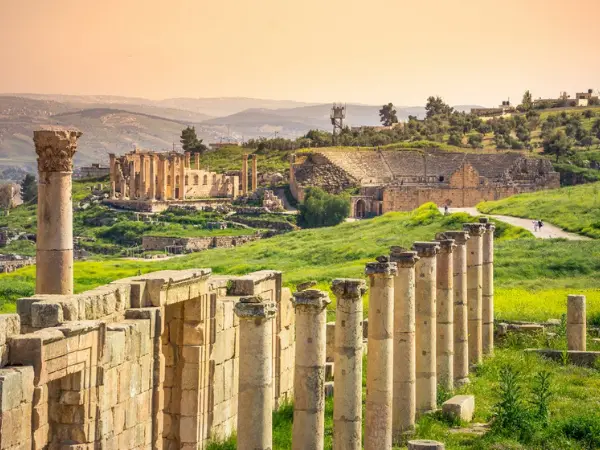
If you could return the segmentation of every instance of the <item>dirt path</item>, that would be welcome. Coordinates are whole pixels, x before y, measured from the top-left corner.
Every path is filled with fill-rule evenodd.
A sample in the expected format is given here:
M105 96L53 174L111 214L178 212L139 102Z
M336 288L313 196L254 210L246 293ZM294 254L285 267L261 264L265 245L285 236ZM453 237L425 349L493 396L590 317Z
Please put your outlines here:
M292 206L291 205L288 201L283 188L276 188L274 192L276 196L280 198L281 199L285 209L287 213L292 214L297 214L298 210Z
M570 240L589 240L591 238L567 232L545 221L541 231L533 231L533 221L529 219L500 215L493 215L485 214L486 216L517 226L524 228L531 232L535 237L543 239L560 238L564 238ZM484 215L472 207L470 208L449 208L449 213L458 212L465 212L474 216ZM440 208L440 209L443 214L443 208Z

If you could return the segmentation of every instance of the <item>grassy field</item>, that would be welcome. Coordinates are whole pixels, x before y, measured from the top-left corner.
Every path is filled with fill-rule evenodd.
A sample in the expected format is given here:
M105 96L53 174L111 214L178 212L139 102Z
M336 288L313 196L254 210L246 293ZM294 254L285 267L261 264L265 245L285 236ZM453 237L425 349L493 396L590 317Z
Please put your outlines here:
M600 238L600 183L591 183L591 184L560 188L554 190L515 195L501 200L480 203L477 207L483 213L506 215L544 220L558 226L562 229L595 238Z
M410 213L391 213L372 219L342 224L336 227L298 231L251 243L232 249L214 249L166 261L142 262L119 259L99 259L75 263L75 290L81 292L117 279L157 270L208 267L221 274L243 274L253 271L267 269L283 270L284 284L293 288L298 283L314 279L322 289L328 289L331 280L338 277L363 277L365 263L382 254L387 254L391 245L408 247L415 241L432 239L436 232L449 229L459 229L462 223L475 220L464 213L442 216L434 205L428 204ZM498 223L496 249L496 314L499 319L538 319L559 318L565 311L566 293L580 292L588 295L588 314L593 320L600 314L600 278L595 275L600 268L600 241L590 241L536 240L525 230ZM33 294L35 267L28 267L13 273L0 275L0 300L3 311L13 311L15 299Z

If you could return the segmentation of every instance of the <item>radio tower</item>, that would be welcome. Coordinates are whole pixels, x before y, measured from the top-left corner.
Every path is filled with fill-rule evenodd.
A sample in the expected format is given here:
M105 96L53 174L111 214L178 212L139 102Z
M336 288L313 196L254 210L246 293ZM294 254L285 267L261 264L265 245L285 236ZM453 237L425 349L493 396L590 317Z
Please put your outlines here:
M333 144L337 146L337 137L341 132L343 128L343 122L345 118L346 114L346 105L334 103L331 109L330 117L333 128Z

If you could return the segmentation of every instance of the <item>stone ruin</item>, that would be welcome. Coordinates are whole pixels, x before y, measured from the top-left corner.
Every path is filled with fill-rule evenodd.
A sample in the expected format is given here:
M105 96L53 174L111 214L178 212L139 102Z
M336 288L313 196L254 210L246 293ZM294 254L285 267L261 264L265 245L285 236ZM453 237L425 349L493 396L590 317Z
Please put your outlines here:
M280 211L284 210L284 206L282 200L271 190L264 190L263 195L263 199L262 206L267 209L271 211Z
M80 294L73 294L72 234L70 225L72 157L76 148L77 132L41 131L34 133L40 171L38 257L36 295L17 300L17 314L0 315L0 450L35 449L204 449L210 439L222 439L237 431L238 450L272 449L272 411L288 400L294 399L293 449L323 449L324 436L324 397L332 391L334 406L334 450L361 449L362 436L362 357L367 348L367 386L364 449L388 449L414 427L417 418L436 409L438 384L449 390L469 382L469 369L493 353L493 225L483 218L458 230L438 234L432 242L415 242L411 251L392 246L390 253L365 266L368 283L361 279L334 279L330 290L336 298L336 323L326 324L330 295L306 283L293 294L282 286L282 272L266 270L239 277L213 275L210 269L162 271L115 281ZM582 310L580 299L573 299L569 316L570 348L581 348ZM474 398L459 396L444 404L444 410L468 420L473 414ZM409 441L409 449L444 449L443 444L432 441ZM363 297L368 287L370 305L368 327L363 327ZM333 385L325 382L327 373L334 376Z

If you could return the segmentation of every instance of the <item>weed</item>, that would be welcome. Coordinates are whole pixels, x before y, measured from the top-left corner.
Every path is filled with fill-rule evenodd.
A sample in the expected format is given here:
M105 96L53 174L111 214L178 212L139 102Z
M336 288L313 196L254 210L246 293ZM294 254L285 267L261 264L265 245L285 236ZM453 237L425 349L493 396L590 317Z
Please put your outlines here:
M533 408L533 414L536 419L541 422L544 426L548 426L549 414L549 406L552 395L551 384L550 382L551 376L550 372L546 371L539 371L534 378L534 384L532 388L532 397L530 401Z

